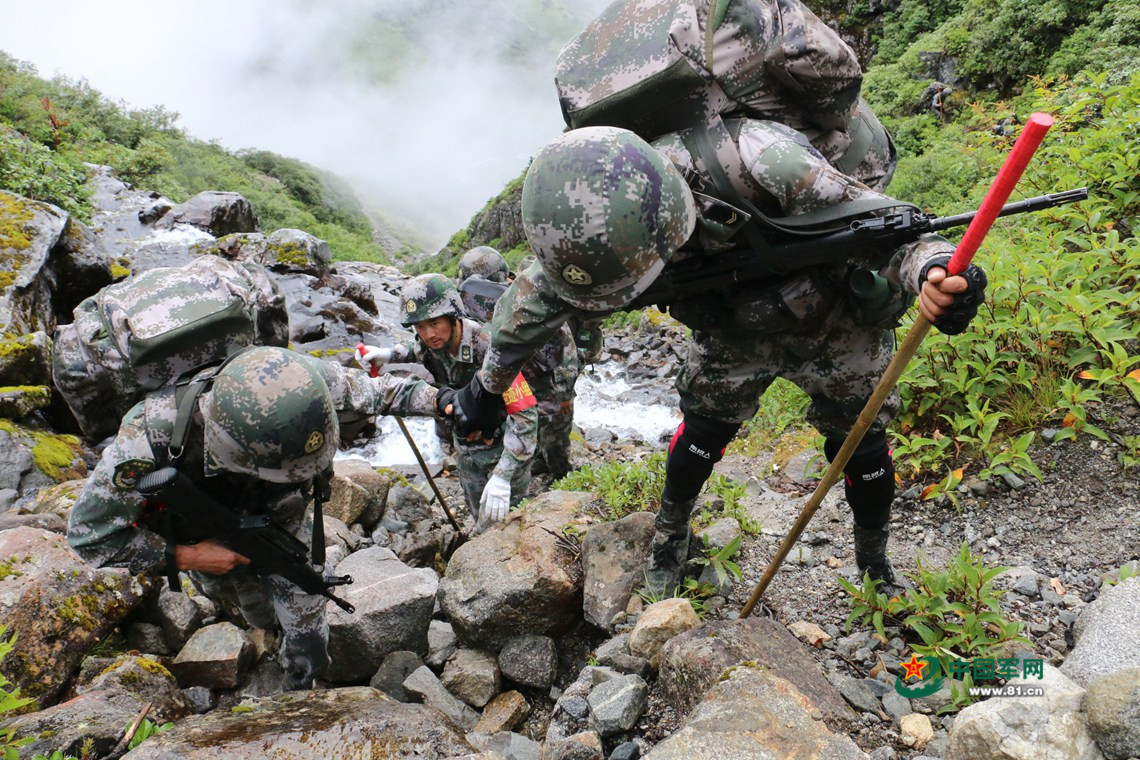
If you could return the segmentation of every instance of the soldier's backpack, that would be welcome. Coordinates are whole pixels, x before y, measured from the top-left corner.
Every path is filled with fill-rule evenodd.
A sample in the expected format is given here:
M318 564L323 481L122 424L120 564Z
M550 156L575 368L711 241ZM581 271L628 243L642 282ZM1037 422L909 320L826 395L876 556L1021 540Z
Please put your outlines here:
M265 269L258 264L233 262L208 254L185 266L154 269L105 288L80 303L74 310L74 322L58 327L54 338L53 379L87 439L95 442L115 433L124 414L146 394L171 382L192 369L218 362L240 347L251 345L287 346L289 333L285 299Z
M798 0L617 0L563 48L556 65L556 84L565 121L569 127L614 126L632 130L647 140L709 123L719 116L735 116L776 121L802 132L836 168L872 185L886 186L889 175L875 183L880 164L893 162L894 150L885 129L859 95L863 73L852 49Z

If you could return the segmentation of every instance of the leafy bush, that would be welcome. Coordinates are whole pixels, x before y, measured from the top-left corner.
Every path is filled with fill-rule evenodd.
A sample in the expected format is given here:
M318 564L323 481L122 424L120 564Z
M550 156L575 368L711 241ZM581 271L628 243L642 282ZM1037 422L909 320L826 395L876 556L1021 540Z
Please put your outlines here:
M34 703L35 699L20 697L20 688L9 689L11 682L0 672L0 717L20 710L27 705ZM18 739L14 738L15 728L0 730L0 750L3 754L4 760L19 760L18 748L33 742L33 738L29 737ZM16 635L6 638L7 625L0 624L0 662L10 653L15 646Z
M84 220L89 220L91 215L90 192L85 186L87 173L79 160L72 156L54 152L50 149L0 127L0 188L28 198L53 204Z

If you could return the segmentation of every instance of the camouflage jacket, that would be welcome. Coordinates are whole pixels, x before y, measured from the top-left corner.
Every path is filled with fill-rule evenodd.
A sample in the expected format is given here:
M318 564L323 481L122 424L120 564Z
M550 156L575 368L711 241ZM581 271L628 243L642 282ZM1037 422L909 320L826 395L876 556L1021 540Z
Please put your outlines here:
M143 497L133 489L139 477L155 469L158 458L150 444L172 426L176 411L172 395L155 393L132 408L124 418L115 440L108 446L70 513L67 539L78 555L91 565L126 567L133 573L159 574L165 571L165 537L159 533ZM270 514L280 525L293 529L300 524L307 506L310 483L271 484L252 477L205 472L200 411L178 467L201 489L223 503L250 513ZM362 370L305 357L320 369L338 412L360 414L433 415L436 390L420 379L398 379L390 376L370 377ZM175 535L175 542L206 537Z
M486 329L473 320L465 318L460 320L462 335L455 355L446 350L431 350L418 339L393 346L392 362L418 361L423 364L438 385L459 388L467 385L484 362L490 343L490 336ZM538 408L534 406L509 414L501 432L502 454L493 472L509 481L518 470L528 464L537 446ZM524 362L520 362L511 377L497 393L505 393L520 373ZM456 436L456 444L462 448L485 448L482 443L470 444ZM548 342L553 337L553 332L543 342Z
M885 197L832 167L798 132L775 122L741 120L733 146L739 152L740 176L734 178L744 196L765 212L774 216L802 214L860 198ZM507 387L528 358L570 318L595 319L604 314L576 309L558 298L541 267L535 266L522 273L502 297L490 326L492 342L483 365L483 384L491 391L500 392ZM919 292L922 267L935 255L952 252L953 246L940 237L931 235L899 248L885 265L875 262L880 274L897 287L915 295ZM679 134L669 134L653 142L654 147L674 163L697 193L707 184ZM673 258L679 260L694 256L715 255L716 251L742 243L733 240L726 243L709 233L712 227L701 220L695 233ZM787 290L795 279L809 276L803 270L775 282L756 283L736 288ZM819 268L824 279L843 280L849 263L840 251L835 264ZM703 294L674 303L670 311L698 310L711 303ZM697 195L698 212L709 211L710 198ZM842 297L830 306L835 309L844 308ZM718 145L718 153L727 146Z

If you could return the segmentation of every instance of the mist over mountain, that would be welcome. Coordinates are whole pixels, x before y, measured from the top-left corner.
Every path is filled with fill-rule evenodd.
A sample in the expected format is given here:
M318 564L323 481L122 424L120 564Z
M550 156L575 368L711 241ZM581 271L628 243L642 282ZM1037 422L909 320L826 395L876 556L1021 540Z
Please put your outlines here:
M139 0L102 4L65 0L51 5L23 4L6 9L0 32L0 49L36 65L41 74L88 80L94 88L137 109L158 105L180 114L179 124L196 138L216 141L228 149L256 148L296 157L349 179L368 206L407 220L432 242L441 243L523 168L532 154L563 127L553 85L553 63L561 46L607 3L602 0L453 0L280 2L257 0L236 3L208 0L186 5L144 3Z

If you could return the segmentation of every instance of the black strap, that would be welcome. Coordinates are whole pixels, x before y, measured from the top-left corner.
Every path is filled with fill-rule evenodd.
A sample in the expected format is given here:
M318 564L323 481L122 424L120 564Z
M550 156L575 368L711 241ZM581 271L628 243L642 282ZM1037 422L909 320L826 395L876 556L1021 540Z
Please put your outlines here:
M323 520L323 505L331 495L331 467L312 478L312 490L314 502L314 511L311 550L313 564L319 567L324 565L326 559Z

